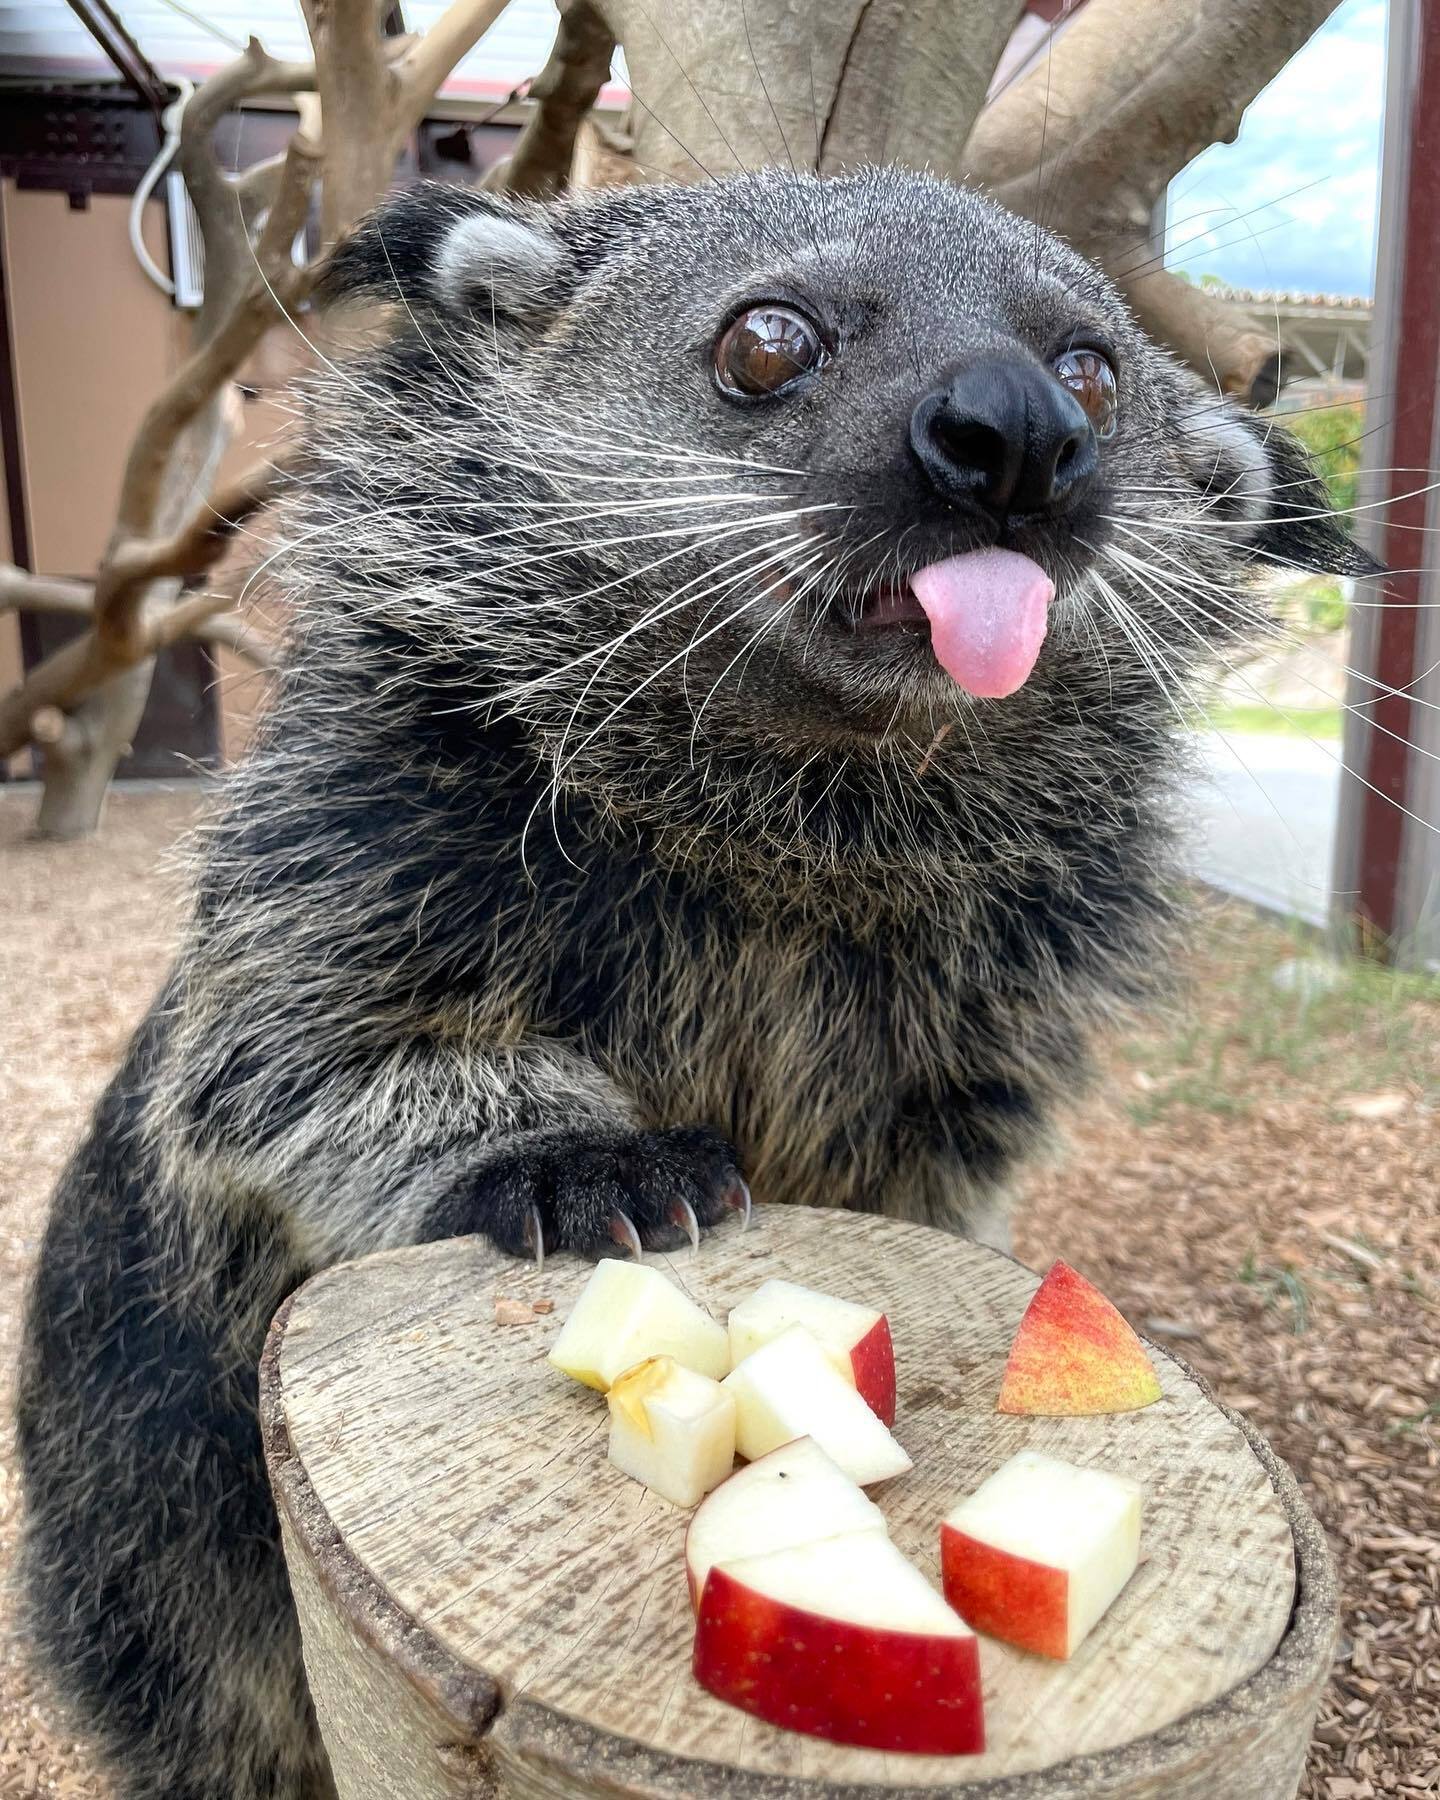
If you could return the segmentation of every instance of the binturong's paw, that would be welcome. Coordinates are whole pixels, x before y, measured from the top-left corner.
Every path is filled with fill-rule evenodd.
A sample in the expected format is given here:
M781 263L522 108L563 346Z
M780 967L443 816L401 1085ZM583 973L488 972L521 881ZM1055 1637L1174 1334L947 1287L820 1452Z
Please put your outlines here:
M437 1235L482 1232L506 1252L543 1262L545 1253L563 1249L586 1255L641 1254L642 1247L662 1249L699 1241L701 1231L737 1211L748 1226L752 1202L732 1145L720 1132L697 1126L650 1132L572 1129L527 1133L487 1158L475 1172Z

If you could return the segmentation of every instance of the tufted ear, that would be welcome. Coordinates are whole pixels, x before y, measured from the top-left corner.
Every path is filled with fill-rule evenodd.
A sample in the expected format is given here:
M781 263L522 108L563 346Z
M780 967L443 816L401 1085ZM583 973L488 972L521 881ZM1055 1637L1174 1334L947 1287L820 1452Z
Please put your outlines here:
M1269 477L1266 511L1254 540L1257 551L1298 568L1357 578L1386 573L1386 567L1355 540L1333 508L1327 488L1308 449L1285 427L1258 419L1248 421L1260 437Z
M1306 447L1282 425L1249 412L1229 400L1210 396L1185 409L1179 421L1184 453L1202 490L1211 498L1216 522L1223 522L1251 550L1257 561L1331 574L1361 577L1384 573L1384 566L1350 536L1331 502L1323 480Z
M550 228L544 206L508 200L475 190L423 182L396 195L362 220L333 252L319 282L318 295L324 304L352 297L396 300L449 312L523 319L546 318L562 307L575 278L570 251Z

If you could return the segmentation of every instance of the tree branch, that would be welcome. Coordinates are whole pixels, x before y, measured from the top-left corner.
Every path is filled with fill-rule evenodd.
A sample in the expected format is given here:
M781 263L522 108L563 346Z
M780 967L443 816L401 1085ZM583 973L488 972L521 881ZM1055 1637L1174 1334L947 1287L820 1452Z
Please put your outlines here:
M209 490L231 429L223 399L231 378L277 317L304 298L314 273L295 267L291 247L307 215L321 156L316 125L317 65L272 59L252 37L244 53L194 93L181 115L176 156L206 237L206 283L190 356L151 404L130 447L111 539L92 588L43 582L0 570L1 604L41 606L92 622L93 627L37 666L0 703L0 743L19 749L34 733L37 717L52 746L40 826L70 836L93 828L104 787L145 700L151 659L168 644L190 636L227 644L265 667L271 652L235 618L221 617L228 595L193 596L165 609L183 579L214 564L238 522L268 499L275 471L252 471L217 494L213 507L196 503ZM233 178L222 167L212 139L222 118L245 99L262 94L296 95L302 121L282 158ZM366 204L382 193L394 160L388 88L381 107L354 110L352 141L340 144L339 165L346 166L349 151L380 135L364 171L375 178ZM384 82L401 48L382 43L374 0L311 0L322 9L333 5L351 24L362 10ZM54 711L70 716L56 732Z
M180 369L148 409L128 456L117 517L117 541L147 537L153 529L157 506L176 439L236 369L271 324L277 309L286 310L303 295L310 277L291 261L291 246L308 210L310 191L321 159L318 149L298 133L290 141L282 180L254 253L256 268L249 286L214 333Z
M258 669L269 671L279 666L279 660L274 648L232 611L216 613L193 628L189 635L214 647L224 647L247 659Z
M238 621L223 624L219 615L233 603L229 594L197 594L164 611L145 616L145 601L151 585L160 578L197 574L217 562L236 526L272 499L285 474L284 464L258 464L228 483L175 534L160 540L140 539L117 546L100 571L93 593L94 629L46 658L0 704L0 757L10 754L28 741L35 712L47 706L69 711L119 674L184 638L227 642L263 667L271 661ZM125 632L117 633L111 616L108 630L106 607L125 618ZM42 583L46 586L84 591L82 584Z
M88 748L88 735L80 723L72 719L59 707L46 705L37 709L31 720L31 741L44 751L48 765L73 764L80 760Z
M94 613L103 635L107 613L118 611L148 584L162 577L193 578L215 565L240 523L273 500L286 474L283 464L267 459L252 466L202 503L178 531L166 537L128 540L116 546L103 567L94 589Z
M324 240L329 244L360 217L385 190L392 176L397 143L392 126L398 82L394 65L384 51L377 0L301 0L315 58L328 156L321 199Z
M1048 58L980 115L964 149L967 174L1009 207L1033 219L1040 214L1086 255L1113 263L1119 245L1148 237L1155 204L1175 175L1210 144L1234 139L1246 106L1335 9L1339 0L1090 0L1065 29L1062 53Z
M1106 269L1126 295L1146 329L1174 349L1198 373L1254 405L1273 398L1281 372L1276 345L1215 298L1165 272L1151 231L1155 207L1175 175L1211 143L1234 139L1246 106L1334 10L1338 0L1090 0L1065 29L1061 48L982 113L964 150L967 173L1011 209L1049 226ZM1144 46L1139 68L1131 46Z
M561 13L554 46L543 70L530 84L529 99L535 104L510 157L495 170L493 185L520 195L541 198L560 192L569 181L578 130L609 76L616 40L588 0L571 0Z
M271 57L257 37L251 36L246 48L236 60L217 71L198 88L187 104L182 122L182 143L189 126L191 144L208 143L220 119L247 99L263 95L287 95L315 89L316 73L314 62L291 62Z
M285 150L254 164L240 173L226 178L238 203L248 236L253 233L256 223L271 207L282 182L287 158ZM309 90L296 93L300 132L317 151L322 149L322 117L318 96Z
M68 708L129 665L112 663L100 649L96 633L88 632L37 664L20 684L0 700L0 758L22 749L31 740L34 714L46 707Z
M33 575L12 565L0 565L0 610L32 611L71 616L93 617L93 584Z
M93 621L93 584L33 576L11 565L0 565L0 611L9 610L42 612L53 615ZM251 661L256 667L269 670L278 665L273 648L236 614L223 611L181 630L174 641L183 636L230 649ZM239 521L232 517L231 528Z
M1169 347L1196 371L1213 379L1219 389L1256 408L1271 405L1285 376L1284 352L1274 336L1256 330L1239 310L1202 289L1151 265L1145 273L1119 281L1142 327L1151 336Z
M506 8L508 0L454 0L433 26L406 51L395 67L398 86L395 104L394 135L399 140L420 123L437 92L458 63L486 33Z
M237 182L222 169L214 151L213 136L220 119L246 99L269 94L288 94L313 89L316 78L314 63L292 63L271 58L253 35L241 56L215 73L196 90L183 110L176 159L201 224L211 280L223 288L240 272L250 251L242 203L246 177Z
M607 126L592 112L579 122L570 170L570 185L577 189L594 189L626 185L646 179L634 160L632 143L628 135Z
M186 639L226 642L263 668L274 666L274 659L236 619L225 617L233 602L229 594L213 593L192 596L147 621L123 657L116 657L99 631L88 631L38 664L18 686L0 700L0 758L15 753L33 738L36 715L51 707L68 714L102 687L169 646Z
M147 635L147 654L154 655L182 640L208 638L216 622L232 605L232 597L227 593L204 593L187 597L158 616L153 622Z

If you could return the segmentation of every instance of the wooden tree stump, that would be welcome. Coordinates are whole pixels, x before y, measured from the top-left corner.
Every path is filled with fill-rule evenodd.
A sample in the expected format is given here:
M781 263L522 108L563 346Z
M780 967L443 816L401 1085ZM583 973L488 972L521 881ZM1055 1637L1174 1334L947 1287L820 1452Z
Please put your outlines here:
M916 1461L913 1472L876 1490L896 1542L938 1584L938 1521L954 1500L1024 1445L1137 1476L1148 1488L1141 1570L1070 1663L1053 1663L981 1640L989 1750L975 1758L912 1757L843 1748L773 1729L714 1700L694 1683L682 1543L687 1517L608 1465L604 1401L551 1370L545 1356L589 1268L565 1257L536 1272L471 1239L382 1254L317 1275L276 1317L262 1367L262 1415L311 1686L341 1800L437 1800L441 1796L739 1796L746 1800L831 1800L944 1791L975 1800L1291 1800L1334 1644L1336 1588L1322 1535L1282 1464L1180 1361L1154 1348L1165 1398L1143 1412L1091 1419L1019 1420L993 1411L1005 1352L1037 1278L1007 1257L924 1228L875 1217L775 1208L661 1264L719 1316L766 1277L780 1275L886 1308L895 1334L899 1390L897 1434ZM553 1300L554 1311L526 1325L496 1322L498 1300Z

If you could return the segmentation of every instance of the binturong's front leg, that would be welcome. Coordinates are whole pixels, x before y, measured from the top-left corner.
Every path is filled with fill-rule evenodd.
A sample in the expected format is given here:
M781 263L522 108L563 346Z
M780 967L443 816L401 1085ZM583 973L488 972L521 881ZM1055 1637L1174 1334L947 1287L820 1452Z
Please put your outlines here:
M446 1181L423 1216L416 1241L482 1232L505 1251L542 1260L547 1250L568 1249L593 1257L618 1246L639 1256L642 1247L667 1248L687 1240L698 1245L701 1230L718 1222L731 1207L749 1215L750 1197L731 1145L724 1135L703 1125L648 1131L590 1120L515 1133Z
M637 1117L633 1103L591 1063L565 1046L539 1040L478 1052L473 1044L426 1040L402 1043L358 1066L338 1060L301 1095L291 1088L283 1124L263 1097L228 1113L223 1143L201 1127L208 1153L195 1159L196 1137L184 1172L194 1193L199 1160L212 1181L258 1183L281 1201L296 1250L312 1269L381 1248L481 1233L510 1254L538 1258L561 1248L589 1256L694 1242L732 1208L748 1215L751 1201L734 1149L724 1134L701 1123L653 1130Z
M420 1179L424 1201L414 1210L414 1242L479 1232L509 1253L542 1259L547 1250L566 1249L593 1256L619 1246L639 1256L641 1247L670 1247L717 1223L731 1207L749 1213L749 1195L735 1151L723 1133L699 1124L650 1131L636 1123L630 1102L582 1057L560 1046L536 1045L509 1052L486 1066L483 1078L493 1082L483 1131L454 1152L434 1159Z

